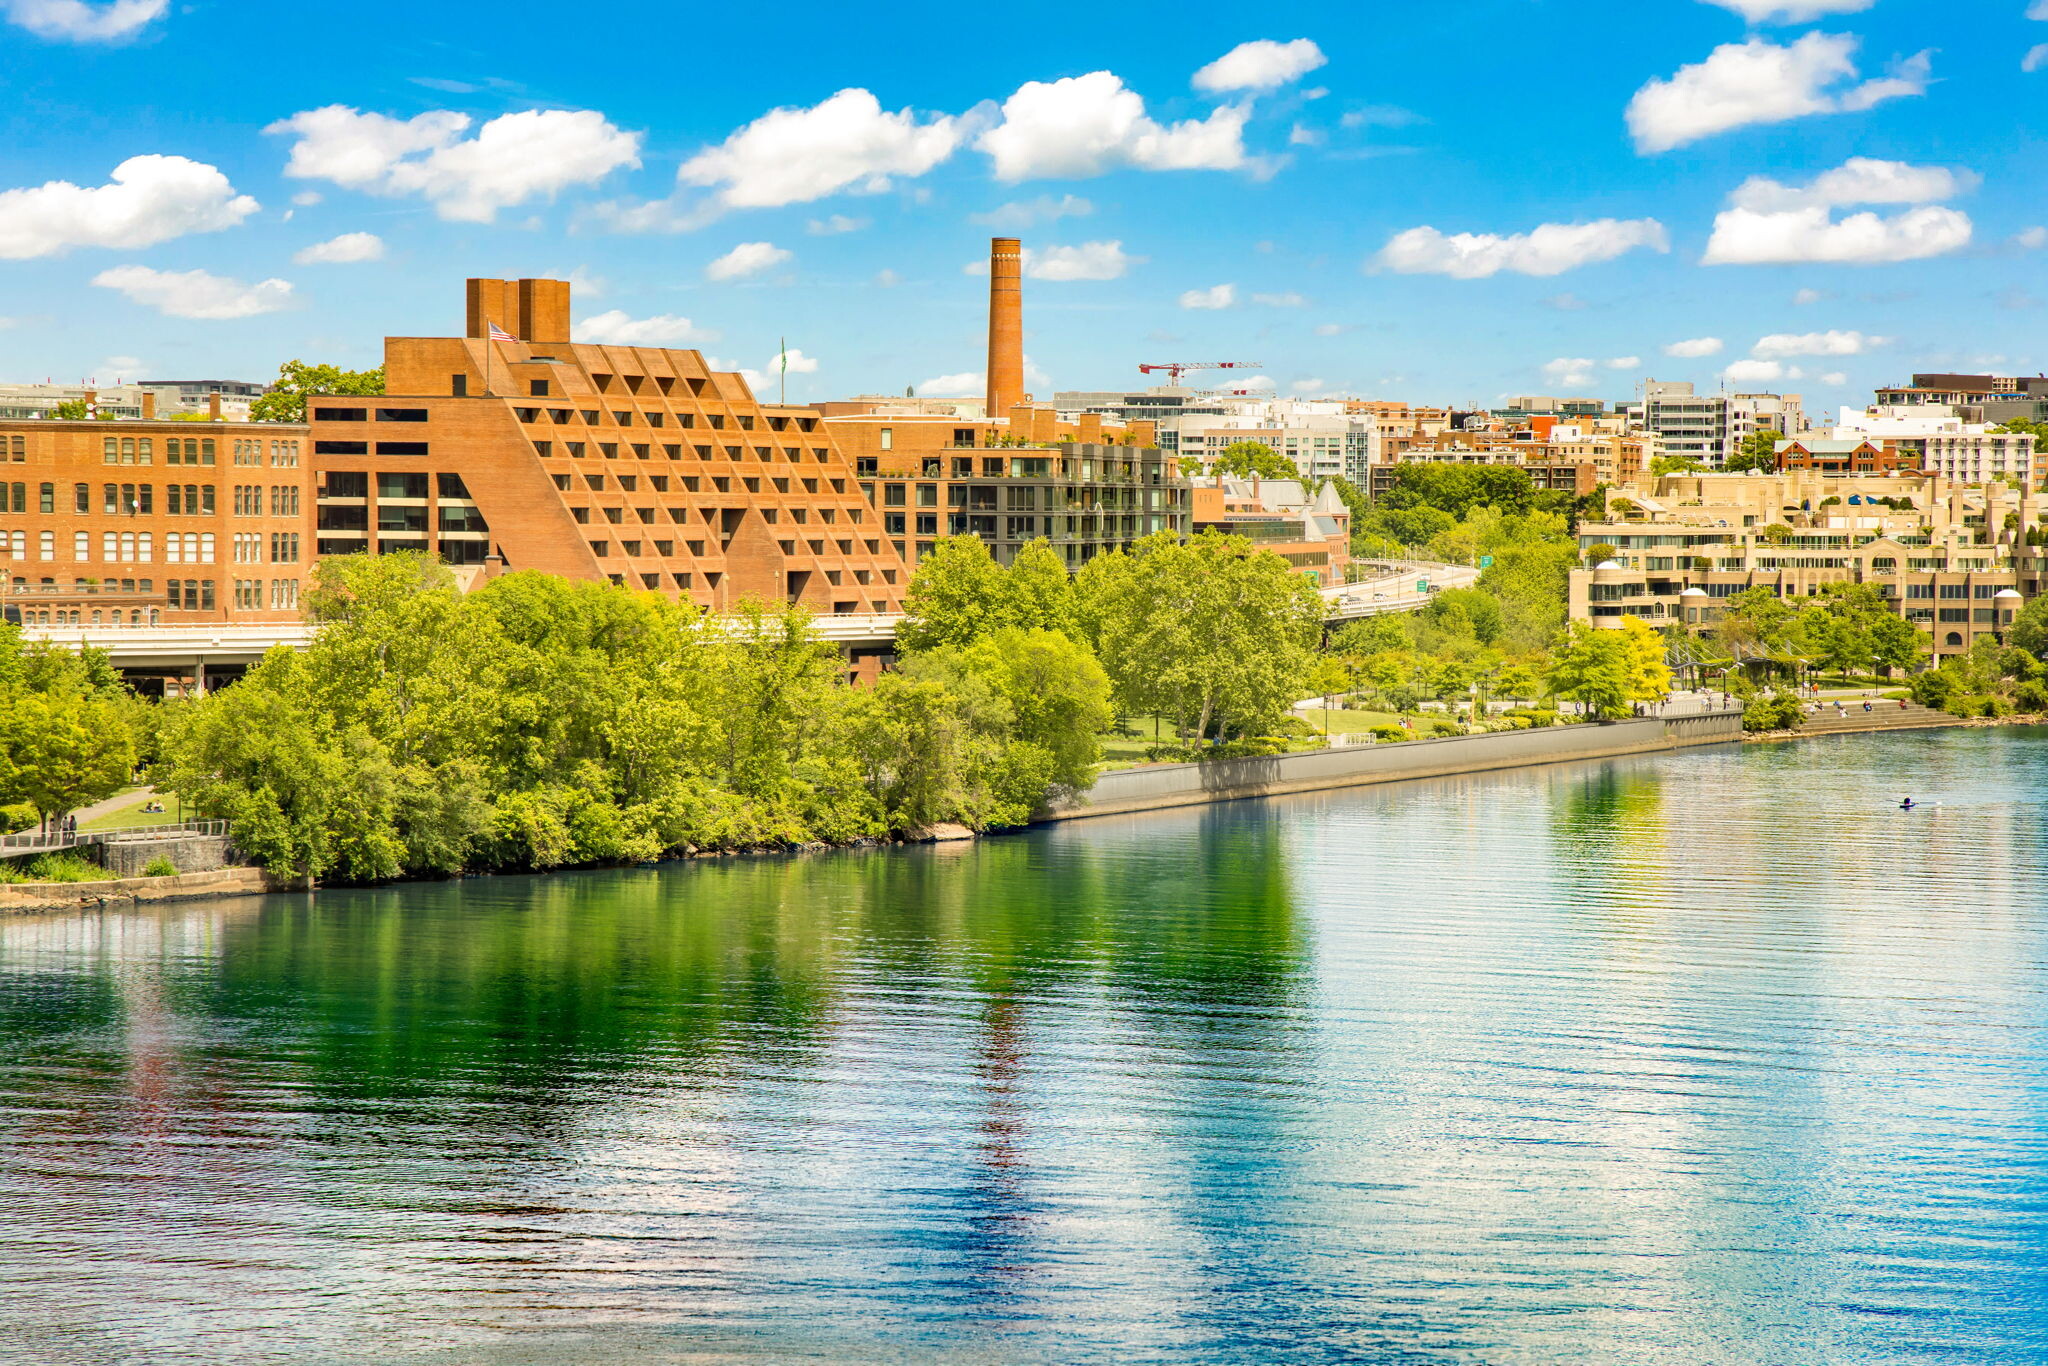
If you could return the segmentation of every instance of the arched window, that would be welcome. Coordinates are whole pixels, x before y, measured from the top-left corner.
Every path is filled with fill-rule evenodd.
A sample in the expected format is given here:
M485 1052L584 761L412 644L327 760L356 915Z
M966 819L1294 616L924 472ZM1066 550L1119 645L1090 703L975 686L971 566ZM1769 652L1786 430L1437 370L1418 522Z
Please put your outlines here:
M1951 631L1947 634L1945 640L1945 644L1952 647L1959 647L1963 645L1963 639L1960 633Z

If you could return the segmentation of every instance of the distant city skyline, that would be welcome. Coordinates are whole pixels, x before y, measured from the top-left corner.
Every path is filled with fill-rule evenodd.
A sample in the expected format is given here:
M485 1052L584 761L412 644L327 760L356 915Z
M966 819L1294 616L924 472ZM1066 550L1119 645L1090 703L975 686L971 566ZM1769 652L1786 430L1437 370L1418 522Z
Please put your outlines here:
M1120 16L1060 4L996 16L897 9L889 27L845 9L801 5L770 32L751 14L618 5L587 26L531 4L496 7L487 22L437 9L263 12L156 0L0 0L0 41L13 58L0 128L0 381L267 376L286 358L375 365L385 335L445 335L449 275L547 275L575 280L579 339L698 348L772 392L786 336L790 398L806 402L865 392L981 393L987 238L999 232L1024 239L1027 381L1032 392L1146 387L1141 361L1257 359L1275 391L1494 405L1517 393L1627 398L1645 377L1804 393L1809 414L1855 404L1915 371L2042 371L2048 222L2034 150L2048 87L2048 0L1986 0L1966 16L1924 0L1455 0L1445 5L1214 7Z

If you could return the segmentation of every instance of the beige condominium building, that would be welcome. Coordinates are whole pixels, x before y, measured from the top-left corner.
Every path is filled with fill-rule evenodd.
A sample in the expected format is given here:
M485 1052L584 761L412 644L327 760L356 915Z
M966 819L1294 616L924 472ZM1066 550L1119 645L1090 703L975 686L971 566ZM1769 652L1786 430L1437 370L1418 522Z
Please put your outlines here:
M1610 495L1607 521L1580 523L1580 550L1597 562L1570 575L1570 616L1613 627L1631 615L1659 627L1676 623L1695 629L1713 625L1727 597L1761 586L1788 600L1812 597L1834 583L1868 583L1900 614L1928 634L1936 656L1964 653L1977 639L2005 631L2023 600L2041 589L2041 552L2025 544L2040 515L2037 497L2002 484L1976 489L1916 473L1887 476L1837 476L1805 472L1774 475L1669 475Z

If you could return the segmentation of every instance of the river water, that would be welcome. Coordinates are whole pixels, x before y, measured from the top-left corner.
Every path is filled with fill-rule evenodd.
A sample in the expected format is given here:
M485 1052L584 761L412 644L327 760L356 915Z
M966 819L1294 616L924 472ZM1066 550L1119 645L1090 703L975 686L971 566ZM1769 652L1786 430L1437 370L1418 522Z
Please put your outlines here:
M2040 1363L2048 1340L2048 733L2007 730L1841 738L1509 773L1070 825L976 844L407 887L0 922L0 1361L43 1363L1262 1362L1507 1363Z

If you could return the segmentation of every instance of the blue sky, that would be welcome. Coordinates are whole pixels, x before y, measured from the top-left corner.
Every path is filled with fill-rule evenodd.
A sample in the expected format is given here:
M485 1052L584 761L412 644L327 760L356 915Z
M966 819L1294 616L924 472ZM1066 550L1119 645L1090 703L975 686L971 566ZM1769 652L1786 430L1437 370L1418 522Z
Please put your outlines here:
M143 0L0 0L0 378L267 377L288 356L371 365L386 333L447 335L459 326L464 275L571 275L586 336L698 346L728 365L766 371L781 335L800 353L793 400L881 390L979 390L984 284L969 272L993 230L1015 230L1035 253L1025 303L1034 389L1136 387L1140 361L1261 360L1278 391L1488 404L1515 392L1625 396L1643 375L1794 390L1828 410L1920 368L2037 372L2046 366L2048 0L1456 0L1118 10L1050 2L986 15L937 5L740 7L609 4L586 22L554 5L284 7Z

